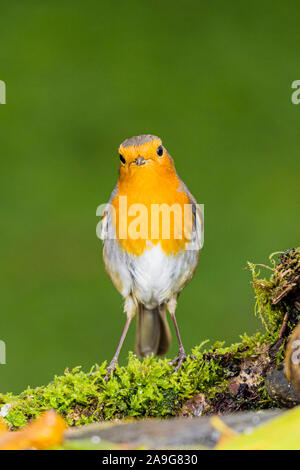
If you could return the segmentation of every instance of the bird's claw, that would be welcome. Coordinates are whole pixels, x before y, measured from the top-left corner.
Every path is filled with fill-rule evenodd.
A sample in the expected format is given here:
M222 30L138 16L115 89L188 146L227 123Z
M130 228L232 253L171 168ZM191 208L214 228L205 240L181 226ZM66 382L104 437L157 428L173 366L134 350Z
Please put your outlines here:
M178 356L173 360L168 364L176 367L172 370L171 375L179 370L184 362L186 361L188 357L184 349L180 350L179 351ZM189 358L193 360L197 360L197 358L193 355L189 355Z
M178 356L168 364L171 364L169 365L176 366L171 373L172 374L176 372L180 369L182 365L187 359L187 355L184 349L180 350L179 351Z
M107 369L107 372L104 378L104 381L107 383L108 380L113 371L115 371L116 368L118 364L118 361L113 359Z

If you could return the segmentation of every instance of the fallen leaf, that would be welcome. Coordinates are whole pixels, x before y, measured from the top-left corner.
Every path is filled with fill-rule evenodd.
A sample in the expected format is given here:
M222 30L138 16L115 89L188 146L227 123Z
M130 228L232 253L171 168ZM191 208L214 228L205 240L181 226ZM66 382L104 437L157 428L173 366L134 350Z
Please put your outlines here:
M53 410L49 410L41 414L41 416L34 421L30 423L20 431L10 432L7 431L0 435L0 450L10 450L33 449L43 450L52 448L60 445L63 441L63 435L67 427L65 422L62 417Z

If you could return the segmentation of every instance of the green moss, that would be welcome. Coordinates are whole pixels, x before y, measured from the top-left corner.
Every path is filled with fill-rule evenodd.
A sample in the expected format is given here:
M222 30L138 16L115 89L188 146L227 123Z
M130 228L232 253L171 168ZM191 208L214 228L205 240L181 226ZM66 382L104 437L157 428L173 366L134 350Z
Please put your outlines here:
M259 264L248 263L253 277L253 285L256 297L255 314L259 316L269 336L276 340L284 318L286 313L292 313L293 307L290 297L293 290L299 289L300 261L300 248L296 248L280 254L279 260L274 259L279 253L271 254L269 258L270 262L270 266ZM260 267L264 268L267 272L272 273L269 279L261 278L261 274Z
M78 367L70 371L66 370L63 376L57 377L47 386L34 389L29 388L16 397L10 395L0 395L0 402L13 404L5 418L12 428L17 428L26 424L29 419L37 417L42 411L51 408L56 410L65 417L69 425L79 425L101 420L116 418L149 417L163 417L176 415L182 406L185 400L199 393L204 393L208 401L214 398L216 394L223 392L227 385L228 370L221 365L223 354L233 354L237 359L254 354L260 340L257 336L258 342L249 346L249 341L236 344L228 348L222 347L219 343L208 349L203 349L203 345L196 348L192 351L196 359L188 359L178 373L171 374L172 368L169 364L167 359L158 359L152 356L141 361L131 352L127 367L118 367L106 385L103 379L105 374L105 363L86 374ZM207 360L208 355L213 356Z
M0 395L0 404L10 403L11 407L5 418L13 430L22 426L30 419L37 417L42 411L51 408L57 410L67 421L69 425L79 425L101 420L142 417L166 417L176 415L188 399L199 394L204 394L208 412L211 406L215 406L219 398L230 403L237 404L237 410L243 407L266 408L273 405L265 390L260 372L256 365L263 354L267 356L266 351L277 337L287 306L286 302L280 301L274 304L274 296L281 295L283 281L285 289L292 278L291 270L288 277L283 270L282 259L280 267L274 263L269 269L272 273L270 279L259 279L258 265L249 263L252 272L254 289L256 296L256 312L262 320L265 327L265 332L256 334L250 337L245 334L241 337L241 342L227 347L220 341L209 347L206 341L192 351L194 358L189 357L178 373L171 374L172 368L166 359L160 359L152 356L141 361L134 354L130 353L127 367L118 367L106 385L104 378L106 371L106 362L86 373L78 367L70 371L66 370L63 376L57 376L49 385L33 389L29 388L18 396ZM251 400L241 397L239 393L233 397L228 386L242 370L245 363L251 366L255 380L247 390L255 395ZM291 267L299 266L300 249L289 252L284 261ZM282 353L281 348L277 354L277 360Z

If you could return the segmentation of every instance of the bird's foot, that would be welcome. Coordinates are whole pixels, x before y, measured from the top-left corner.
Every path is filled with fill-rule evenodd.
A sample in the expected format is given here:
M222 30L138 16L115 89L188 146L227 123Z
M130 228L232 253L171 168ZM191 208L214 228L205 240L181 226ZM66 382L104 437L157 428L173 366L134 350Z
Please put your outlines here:
M176 372L180 369L182 365L187 359L187 355L184 349L185 348L180 348L177 357L169 363L170 365L175 366L175 367L171 373L172 374Z
M107 372L104 378L104 381L107 383L108 380L113 371L115 370L118 365L118 363L117 359L114 359L114 357L107 368Z

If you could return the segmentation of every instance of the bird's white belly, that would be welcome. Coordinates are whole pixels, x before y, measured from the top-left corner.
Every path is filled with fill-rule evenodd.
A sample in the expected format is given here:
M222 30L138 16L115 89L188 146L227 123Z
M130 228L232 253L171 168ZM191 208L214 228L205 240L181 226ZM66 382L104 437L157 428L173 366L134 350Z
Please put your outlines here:
M153 308L169 300L173 295L181 290L194 271L196 260L197 262L195 253L186 251L182 252L177 255L166 255L159 244L158 244L147 250L140 256L135 258L134 268L132 273L134 281L133 290L135 297L149 308Z
M180 274L177 257L166 255L161 248L160 244L158 244L146 250L141 256L135 258L133 265L134 269L132 270L133 280L133 292L137 299L148 307L155 307L163 302L171 296L174 286L174 280Z
M197 252L187 250L183 251L176 255L167 255L162 249L159 243L145 250L143 254L139 256L125 254L120 248L116 240L108 242L105 247L104 258L107 269L114 284L124 297L133 294L139 302L143 303L146 307L151 309L168 301L172 296L180 291L193 275L197 262Z

